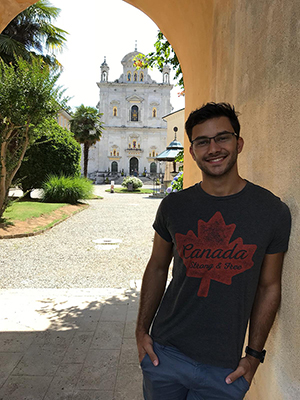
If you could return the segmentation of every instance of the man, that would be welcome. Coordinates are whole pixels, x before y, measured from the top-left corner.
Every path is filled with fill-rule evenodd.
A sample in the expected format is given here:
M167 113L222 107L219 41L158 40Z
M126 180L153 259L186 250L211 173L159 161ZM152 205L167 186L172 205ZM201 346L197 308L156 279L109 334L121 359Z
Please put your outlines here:
M139 356L144 377L144 399L149 400L208 400L243 399L258 366L265 356L263 348L280 302L281 290L281 273L284 253L287 249L290 230L290 214L286 205L277 197L270 192L241 178L238 172L237 159L245 144L240 136L240 125L234 108L225 103L209 103L191 113L186 123L186 129L190 142L190 153L202 172L203 180L194 186L166 197L161 203L154 223L155 235L152 254L144 274L136 333ZM241 358L246 329L250 319L249 339L245 357ZM174 262L171 282L164 294L169 266L174 256ZM149 331L152 323L151 336Z

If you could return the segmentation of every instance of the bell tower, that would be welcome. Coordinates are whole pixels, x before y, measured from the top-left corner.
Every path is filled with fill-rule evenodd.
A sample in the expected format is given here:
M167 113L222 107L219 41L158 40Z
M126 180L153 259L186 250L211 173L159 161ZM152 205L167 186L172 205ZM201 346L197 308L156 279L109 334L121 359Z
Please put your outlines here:
M101 65L100 70L101 68L101 82L108 82L108 79L109 67L106 61L106 56L104 56L104 61Z
M166 64L165 64L162 71L163 80L163 84L170 84L170 70L171 70L169 66Z

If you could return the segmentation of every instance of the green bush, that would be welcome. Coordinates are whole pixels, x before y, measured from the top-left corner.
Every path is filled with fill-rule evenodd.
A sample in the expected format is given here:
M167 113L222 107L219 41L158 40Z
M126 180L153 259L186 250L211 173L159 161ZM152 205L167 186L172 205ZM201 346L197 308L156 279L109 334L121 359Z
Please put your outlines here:
M78 177L74 177L58 176L52 175L54 176L49 176L48 180L43 183L42 188L44 192L43 193L42 201L46 202L59 203L66 203L75 204L81 199L87 199L92 197L93 191L93 186L90 180L84 178Z
M33 189L41 188L48 175L80 176L80 165L81 149L80 145L74 138L73 133L63 128L53 119L45 121L35 128L36 133L40 137L28 149L22 162L21 166L16 175L14 180L14 184L20 186L24 192L30 191Z
M131 184L133 185L133 189L135 190L143 186L143 184L141 180L135 177L131 176L124 178L123 183L122 181L122 186L127 188L128 190L128 185Z

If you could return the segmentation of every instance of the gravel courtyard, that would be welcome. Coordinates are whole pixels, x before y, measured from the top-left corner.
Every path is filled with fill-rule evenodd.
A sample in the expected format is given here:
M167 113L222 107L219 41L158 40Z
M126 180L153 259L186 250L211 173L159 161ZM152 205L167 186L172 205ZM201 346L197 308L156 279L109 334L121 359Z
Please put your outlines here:
M151 252L154 231L152 225L156 212L161 200L140 194L113 194L104 192L109 186L95 186L95 193L104 197L104 200L91 200L89 208L77 214L43 234L33 237L17 239L6 239L0 241L0 289L41 288L128 288L131 280L140 280ZM111 244L100 245L101 250L96 248L98 244L92 241L98 239L117 239L122 241L113 248Z

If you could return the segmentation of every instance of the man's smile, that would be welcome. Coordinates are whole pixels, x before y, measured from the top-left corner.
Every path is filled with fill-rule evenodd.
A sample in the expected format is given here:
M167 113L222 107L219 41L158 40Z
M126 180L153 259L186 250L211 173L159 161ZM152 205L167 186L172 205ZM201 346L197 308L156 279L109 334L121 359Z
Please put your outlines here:
M223 155L223 156L210 157L205 159L205 161L211 163L211 164L220 163L226 158L227 158L227 155Z

